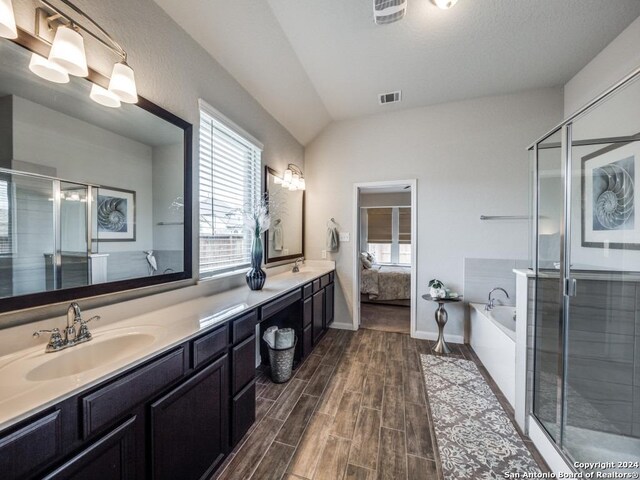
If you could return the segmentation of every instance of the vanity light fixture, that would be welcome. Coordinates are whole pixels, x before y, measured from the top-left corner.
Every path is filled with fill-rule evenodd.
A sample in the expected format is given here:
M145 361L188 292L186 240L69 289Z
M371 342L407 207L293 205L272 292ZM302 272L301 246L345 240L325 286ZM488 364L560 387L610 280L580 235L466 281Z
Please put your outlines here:
M57 65L67 72L68 74L80 77L84 77L88 76L88 69L84 45L84 40L81 34L74 28L72 23L72 26L59 26L56 31L55 37L50 52L48 60L52 63Z
M40 77L55 83L69 83L69 74L60 66L49 61L48 59L41 56L36 53L32 53L29 68L31 71Z
M456 4L458 0L432 0L435 5L440 8L445 10L451 8Z
M110 108L117 108L121 106L121 101L119 97L111 91L106 89L99 85L93 83L90 94L90 98L97 103Z
M130 103L138 103L138 97L134 71L127 63L127 53L97 22L68 0L56 0L90 24L89 28L67 14L47 0L38 0L45 6L36 8L35 29L35 37L52 46L47 59L33 52L30 63L29 69L35 74L47 80L57 83L67 83L70 75L85 77L89 76L83 33L91 37L118 57L113 68L108 88L94 83L91 89L90 98L101 105L113 108L121 107L121 102ZM0 0L0 36L8 38L18 38L14 13L11 0Z
M15 17L13 9L11 0L0 0L0 37L8 38L13 39L17 38L17 30L15 21Z
M301 172L300 168L293 164L289 164L283 175L282 179L275 177L275 184L281 184L283 188L286 188L291 191L301 190L305 190L306 186L302 171Z

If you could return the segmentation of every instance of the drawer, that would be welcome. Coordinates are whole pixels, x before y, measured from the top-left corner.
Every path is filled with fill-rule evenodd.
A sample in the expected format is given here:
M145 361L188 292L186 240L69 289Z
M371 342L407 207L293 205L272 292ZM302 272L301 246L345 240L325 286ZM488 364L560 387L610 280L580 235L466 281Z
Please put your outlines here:
M304 286L303 287L303 298L305 298L305 299L309 297L313 294L313 285L314 284L310 283Z
M235 344L245 339L251 335L255 334L255 327L257 323L257 310L255 310L245 315L244 315L233 321L232 326L232 343Z
M261 320L263 321L274 315L282 310L288 306L298 301L302 298L301 289L296 289L296 290L277 299L269 303L262 307L262 313Z
M0 437L0 470L2 478L9 479L25 478L36 473L49 463L55 460L61 453L61 418L60 411L55 411L7 435Z
M232 360L232 379L231 384L232 390L231 394L235 395L251 381L255 378L256 362L256 349L255 345L256 337L257 336L253 335L238 345L232 348L231 352Z
M245 434L251 427L255 421L256 400L255 383L255 379L232 399L231 437L232 449L242 439Z
M320 288L325 288L330 282L330 276L328 273L320 278Z
M330 283L334 283L335 279L335 272L330 272L329 275L329 281Z
M192 356L193 368L197 368L203 364L215 358L216 356L225 351L228 343L228 328L226 324L224 326L193 341L192 348Z
M321 286L320 279L317 279L313 281L313 293L317 293L321 288Z
M83 434L85 439L95 433L110 425L130 412L132 408L159 392L179 378L183 376L185 367L185 353L183 347L133 372L81 399Z

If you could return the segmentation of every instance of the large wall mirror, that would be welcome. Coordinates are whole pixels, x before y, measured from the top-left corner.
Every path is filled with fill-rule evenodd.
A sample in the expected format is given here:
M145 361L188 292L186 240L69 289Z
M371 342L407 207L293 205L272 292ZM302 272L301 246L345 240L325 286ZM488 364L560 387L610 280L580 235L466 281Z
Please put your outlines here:
M5 40L0 41L0 312L191 278L191 125L141 98L137 105L124 104L119 108L107 108L90 100L91 82L75 76L65 85L48 82L29 72L30 49L42 48L35 39L22 35L18 41L25 46Z
M267 166L265 172L265 178L266 194L268 198L271 221L270 229L265 234L265 263L270 264L292 260L303 256L304 234L304 190L299 189L293 190L283 186L282 181L283 175Z

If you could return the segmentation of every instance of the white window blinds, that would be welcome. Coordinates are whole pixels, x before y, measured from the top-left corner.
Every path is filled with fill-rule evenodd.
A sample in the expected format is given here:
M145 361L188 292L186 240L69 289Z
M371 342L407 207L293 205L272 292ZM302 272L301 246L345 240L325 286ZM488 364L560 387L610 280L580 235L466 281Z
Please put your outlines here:
M201 103L200 116L199 196L200 228L200 277L205 277L241 268L250 265L250 249L251 239L243 224L240 211L254 205L260 195L261 185L261 147L249 140L250 136L234 125L210 107Z

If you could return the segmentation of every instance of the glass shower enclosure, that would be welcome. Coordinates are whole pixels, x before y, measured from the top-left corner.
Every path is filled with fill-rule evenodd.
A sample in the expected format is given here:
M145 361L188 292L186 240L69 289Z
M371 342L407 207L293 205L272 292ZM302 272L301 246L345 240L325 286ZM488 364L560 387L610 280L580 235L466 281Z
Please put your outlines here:
M640 193L637 189L640 178L640 73L639 69L534 144L530 149L533 171L533 196L532 251L535 274L533 329L533 376L531 412L569 462L631 462L593 469L611 472L617 469L626 473L639 472L640 452Z
M0 168L0 298L89 285L93 282L91 276L92 232L92 196L98 190L96 186L71 182L48 176Z

